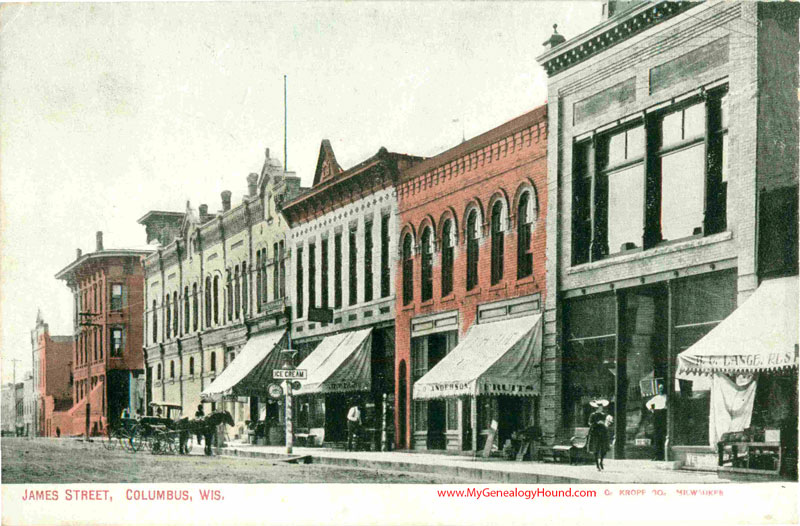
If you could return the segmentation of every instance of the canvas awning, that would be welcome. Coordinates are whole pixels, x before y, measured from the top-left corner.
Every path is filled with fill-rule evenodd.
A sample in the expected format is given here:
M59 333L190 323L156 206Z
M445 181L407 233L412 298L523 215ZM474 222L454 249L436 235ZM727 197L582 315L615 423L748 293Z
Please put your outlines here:
M692 346L678 355L676 378L691 379L695 376L716 373L741 374L798 367L798 277L794 277L765 280L752 295L728 317Z
M280 368L282 359L279 347L285 335L285 330L278 330L253 336L244 346L234 359L200 395L205 400L218 400L227 395L236 396L266 396L267 386L272 382L272 371L276 368Z
M426 374L414 384L413 399L429 399L460 396L499 395L533 396L539 393L542 344L541 314L507 320L474 325L463 340Z
M301 395L320 393L345 392L368 391L371 387L371 328L345 332L326 337L317 347L297 368L307 370L308 379L301 382L301 390L295 393Z

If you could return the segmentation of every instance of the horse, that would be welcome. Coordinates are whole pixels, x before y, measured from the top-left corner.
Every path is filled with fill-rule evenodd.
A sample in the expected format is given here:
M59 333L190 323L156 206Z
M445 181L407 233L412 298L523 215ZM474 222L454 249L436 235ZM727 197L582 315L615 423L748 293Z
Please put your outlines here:
M177 421L176 427L180 432L180 453L184 454L188 453L186 446L190 434L203 435L205 443L205 455L212 456L211 444L217 428L221 424L234 425L234 420L231 414L227 411L216 411L204 417L193 419L185 417Z

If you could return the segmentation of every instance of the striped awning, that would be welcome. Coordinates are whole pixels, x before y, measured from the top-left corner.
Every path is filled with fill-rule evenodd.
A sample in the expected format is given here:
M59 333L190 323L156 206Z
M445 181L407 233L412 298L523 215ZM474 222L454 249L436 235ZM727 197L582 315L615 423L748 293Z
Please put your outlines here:
M371 328L344 332L325 337L318 347L296 368L307 371L308 379L301 381L301 389L295 393L301 395L321 393L368 391L371 387Z

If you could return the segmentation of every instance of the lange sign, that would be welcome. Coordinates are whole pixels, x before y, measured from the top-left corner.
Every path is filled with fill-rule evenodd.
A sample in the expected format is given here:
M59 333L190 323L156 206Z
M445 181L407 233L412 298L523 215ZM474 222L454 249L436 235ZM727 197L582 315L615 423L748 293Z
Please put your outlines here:
M274 369L273 372L273 379L280 380L303 380L307 379L307 370L303 369Z

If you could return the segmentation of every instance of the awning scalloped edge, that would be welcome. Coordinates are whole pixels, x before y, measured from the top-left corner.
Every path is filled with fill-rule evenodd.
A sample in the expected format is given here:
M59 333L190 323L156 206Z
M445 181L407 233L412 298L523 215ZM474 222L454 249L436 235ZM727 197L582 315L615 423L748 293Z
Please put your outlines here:
M716 367L711 368L705 367L681 367L676 371L676 375L686 375L709 376L716 373L735 374L750 374L769 371L785 370L794 369L798 369L798 363L776 366L755 368L738 368Z

